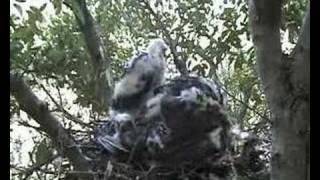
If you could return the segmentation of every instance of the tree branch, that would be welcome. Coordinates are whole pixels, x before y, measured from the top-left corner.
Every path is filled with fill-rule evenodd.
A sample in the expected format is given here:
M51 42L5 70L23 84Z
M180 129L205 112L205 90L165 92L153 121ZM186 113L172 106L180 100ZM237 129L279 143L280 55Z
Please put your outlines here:
M62 113L70 120L78 124L83 126L88 127L89 127L90 129L91 125L83 122L70 113L62 107L63 106L58 104L58 103L50 93L44 86L44 85L38 82L37 82L40 86L45 92L49 97L51 100Z
M94 88L93 86L95 96L96 104L98 108L104 108L110 104L111 96L112 96L113 82L111 75L111 60L105 57L105 47L100 34L98 25L89 11L86 4L86 0L70 0L70 3L65 3L73 12L76 18L78 24L84 36L85 42L89 53L91 57L91 63L93 66L93 76Z
M173 60L176 66L176 67L181 74L184 75L188 74L188 70L187 69L184 61L180 59L176 49L177 44L175 42L170 36L170 34L166 27L161 20L161 19L158 15L152 8L149 3L150 2L145 0L143 1L144 5L143 7L146 8L155 19L162 32L165 37L168 44L170 48L170 50L173 56Z
M83 170L90 170L90 165L88 161L75 141L67 132L62 126L56 118L49 111L47 106L44 101L39 100L29 87L26 85L21 76L17 75L10 74L10 91L17 101L21 108L23 110L34 119L49 136L60 152L66 156L75 167L76 169Z
M282 83L287 81L282 80L284 77L282 73L283 64L281 60L282 55L280 39L280 29L279 29L281 14L281 0L249 0L249 21L257 58L257 59L261 80L266 94L269 99L267 97L268 104L271 101L276 102L286 96L286 92ZM276 91L278 93L272 93Z
M42 128L41 130L41 127L38 127L31 125L26 121L18 121L18 124L26 127L31 128L35 130L40 133L43 132L44 132Z
M240 129L243 130L244 126L244 118L247 112L249 102L252 92L252 88L254 84L253 83L251 84L242 92L244 97L243 100L244 103L240 106L238 116L237 118L240 123Z
M310 50L310 4L309 4L306 11L303 23L300 34L298 41L295 48L295 51L298 51L300 47L306 50Z
M295 87L295 89L301 93L310 94L310 41L310 3L305 14L304 20L298 41L294 49L290 55L295 61L294 62L292 67L293 71L291 79L292 83Z
M304 112L302 108L303 115L302 113L303 119L300 120L303 121L300 125L303 131L307 131L304 136L304 141L306 141L305 146L306 158L305 156L306 171L305 179L310 179L310 132L309 134L310 126L310 108L309 110L310 104L310 3L309 3L304 19L299 38L297 43L293 51L290 56L294 59L292 70L293 72L291 77L291 81L294 87L296 93L299 98L303 99L307 107Z
M231 93L226 89L224 88L225 86L220 80L217 75L217 74L214 73L213 76L214 74L214 79L215 81L218 85L223 91L224 92L230 97L234 100L240 103L248 109L252 111L254 113L263 119L271 123L270 119L266 116L262 114L252 107L248 105L249 104L239 99Z
M51 157L42 162L43 163L38 164L34 164L30 167L24 170L25 178L24 176L23 180L27 180L29 177L30 176L36 171L38 170L43 166L50 163L58 157L60 155L55 155ZM31 157L30 159L32 159Z

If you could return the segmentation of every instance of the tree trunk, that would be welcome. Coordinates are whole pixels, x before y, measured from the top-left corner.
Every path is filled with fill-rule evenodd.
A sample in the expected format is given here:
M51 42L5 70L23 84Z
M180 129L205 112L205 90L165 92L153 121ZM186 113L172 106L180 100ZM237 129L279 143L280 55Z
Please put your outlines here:
M271 177L272 180L301 180L310 179L308 175L309 159L308 161L309 149L309 144L310 96L309 90L310 84L310 78L309 73L310 69L310 46L309 13L310 9L308 9L297 45L289 57L285 56L281 53L280 35L280 31L279 27L281 15L281 2L278 0L251 0L249 3L250 25L256 52L260 75L270 110L272 114L272 160L271 164L272 168Z

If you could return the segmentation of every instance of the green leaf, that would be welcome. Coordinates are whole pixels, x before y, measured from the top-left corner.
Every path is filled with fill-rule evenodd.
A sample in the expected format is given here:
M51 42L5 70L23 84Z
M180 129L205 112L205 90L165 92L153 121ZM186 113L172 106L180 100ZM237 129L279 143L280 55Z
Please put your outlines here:
M58 0L51 0L51 2L52 2L55 9L56 14L60 14L62 7L62 1Z
M46 8L47 4L48 3L44 3L40 8L40 11L42 11Z

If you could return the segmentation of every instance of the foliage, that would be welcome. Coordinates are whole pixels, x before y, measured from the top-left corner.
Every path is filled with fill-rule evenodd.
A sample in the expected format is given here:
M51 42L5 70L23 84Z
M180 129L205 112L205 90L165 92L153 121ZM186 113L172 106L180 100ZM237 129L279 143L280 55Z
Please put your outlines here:
M100 26L103 41L106 46L105 56L112 61L112 75L116 81L122 74L122 64L136 50L145 47L146 43L150 38L163 37L168 40L173 48L169 56L169 71L173 74L178 71L172 67L174 58L178 58L185 62L190 71L217 80L226 92L228 96L228 108L230 116L234 117L243 130L256 133L264 139L270 139L269 130L269 112L258 78L255 61L254 51L248 29L248 8L245 0L220 1L200 0L155 0L151 1L143 0L136 1L128 0L113 0L109 1L87 0L88 7ZM47 100L53 112L62 119L64 126L80 140L90 135L83 135L106 113L107 109L97 112L91 109L93 101L91 74L92 68L84 40L72 11L60 1L53 0L39 7L31 7L26 12L26 17L22 17L17 14L10 15L10 71L22 73L30 80L30 84L37 93ZM296 42L305 9L307 5L307 0L285 1L284 10L284 19L282 29L289 32L289 38L282 41ZM30 160L23 168L27 169L42 161L49 158L46 138L44 138L34 144L35 161ZM13 98L10 98L10 107L11 121L27 121L28 118L12 118L21 113ZM26 171L13 163L15 158L22 152L15 151L11 152L14 170L18 175L11 178L17 178ZM89 125L83 128L83 124L75 122L77 120L84 121ZM52 16L48 16L48 9L51 5L53 9ZM15 2L17 10L22 12L19 2ZM37 136L42 137L46 136L37 129ZM60 176L59 172L54 172L52 176ZM40 174L46 171L37 170ZM27 126L24 122L19 126ZM14 140L10 143L15 146ZM175 52L178 57L173 57ZM36 177L36 172L31 175Z

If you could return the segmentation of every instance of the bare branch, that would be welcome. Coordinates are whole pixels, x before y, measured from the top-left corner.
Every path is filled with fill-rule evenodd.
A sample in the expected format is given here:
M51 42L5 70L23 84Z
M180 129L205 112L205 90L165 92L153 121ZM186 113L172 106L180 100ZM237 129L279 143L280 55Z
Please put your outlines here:
M18 121L18 124L29 128L33 128L35 130L40 133L43 132L45 132L40 128L42 127L38 127L31 125L26 121Z
M59 156L60 155L55 155L51 157L39 164L36 164L24 170L25 178L24 176L23 180L27 180L29 176L33 174L33 172L34 172L38 170L43 166L51 162Z
M50 93L44 86L44 85L38 82L37 82L40 86L45 92L49 97L51 100L61 112L65 114L68 119L80 125L87 127L91 127L91 125L83 122L74 116L62 107L63 106L58 104L58 103Z
M294 51L298 51L299 48L304 48L302 49L310 50L310 4L309 4L306 11L303 23L300 34L299 39L295 48L296 50Z
M88 51L91 57L91 63L93 66L93 76L94 88L93 86L95 96L96 104L98 108L104 108L108 106L110 102L112 94L113 82L111 75L111 60L105 57L105 47L101 38L101 35L99 31L99 27L89 11L86 4L86 0L70 0L70 3L65 3L73 12L75 16L79 26L84 36L86 45L87 45Z
M248 105L249 104L239 99L235 96L231 94L228 90L224 88L225 86L220 80L216 74L214 72L215 81L223 91L224 92L230 97L234 100L240 103L245 107L250 110L257 115L263 119L271 123L270 119L266 116L262 114L252 107Z
M15 98L19 104L22 110L23 110L34 119L49 136L60 152L66 156L75 167L76 169L83 170L90 170L90 164L73 138L62 126L56 118L49 111L47 106L44 101L39 100L35 94L32 91L25 83L21 76L17 75L10 74L10 91Z
M240 100L236 97L227 91L225 90L227 89L222 88L225 93L226 91L226 94L243 105L244 106L249 109L254 113L263 119L269 122L271 122L269 118L262 114L252 107L247 104L248 103L241 101L243 100Z
M244 127L244 118L247 112L249 102L252 92L252 88L254 84L253 83L251 84L243 91L243 97L244 95L243 101L244 103L240 106L238 116L237 118L240 123L240 128L243 129Z
M282 55L280 39L280 27L279 29L281 14L281 0L249 0L249 18L250 28L254 43L261 80L264 87L265 92L267 96L267 100L276 102L286 96L286 91L282 83L287 81L281 80L286 77L282 73L283 63L281 60ZM269 95L273 93L274 97ZM272 89L269 87L274 87ZM277 91L277 93L272 92Z
M292 67L293 71L293 73L291 79L292 83L295 87L296 90L301 92L297 92L306 94L305 96L309 94L310 90L310 5L309 5L305 15L299 38L297 43L295 47L290 56L294 59L294 62Z
M306 106L310 108L310 2L307 9L305 15L304 20L298 41L291 55L294 60L292 68L293 73L292 74L291 81L293 85L298 98L302 99L306 102ZM306 142L305 147L306 156L305 157L305 179L310 179L310 136L308 133L303 140ZM302 116L301 121L302 123L298 125L302 127L300 131L310 131L310 110L311 109L307 108Z

